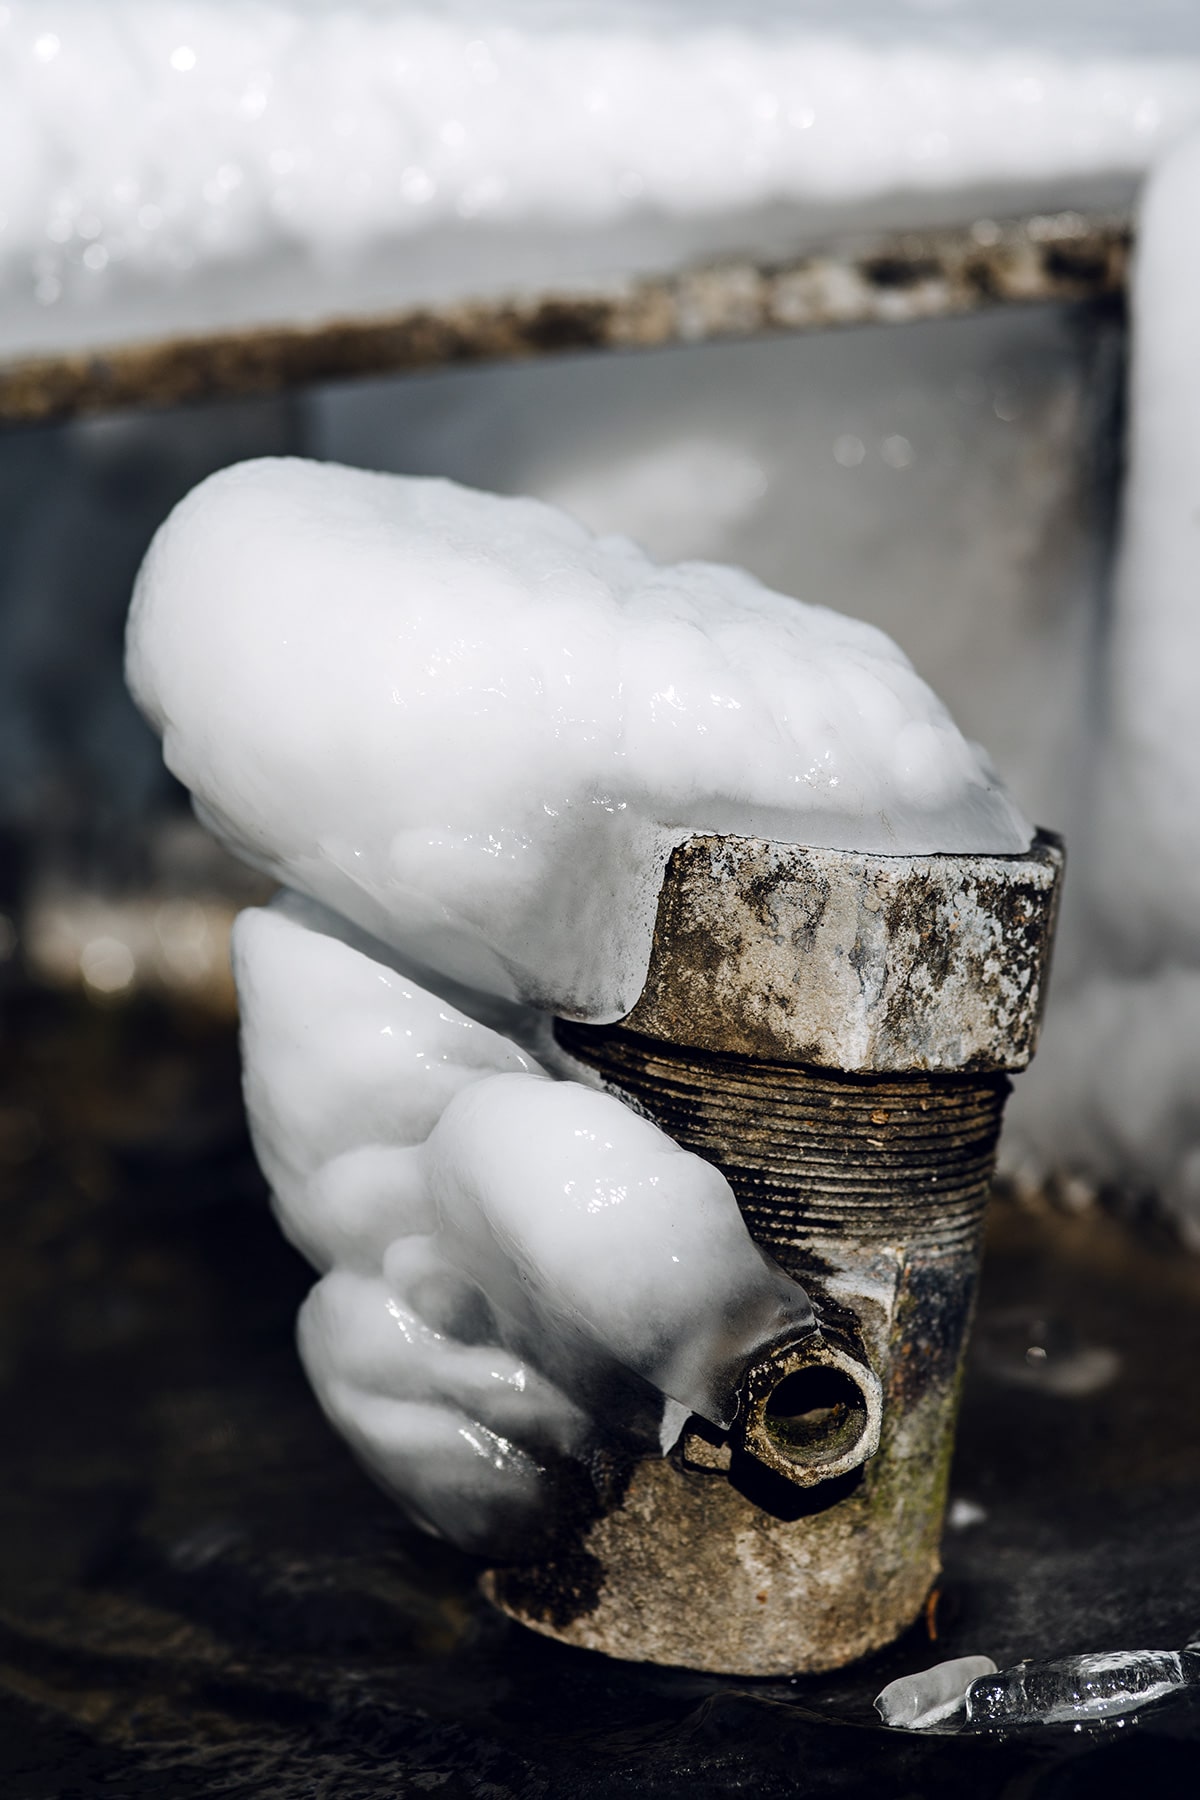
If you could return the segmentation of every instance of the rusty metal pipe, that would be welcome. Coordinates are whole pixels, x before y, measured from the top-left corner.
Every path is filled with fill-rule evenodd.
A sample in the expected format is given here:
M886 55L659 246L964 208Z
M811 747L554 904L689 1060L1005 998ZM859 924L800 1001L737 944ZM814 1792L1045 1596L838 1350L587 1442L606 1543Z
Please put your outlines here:
M740 1447L767 1468L798 1486L807 1487L851 1473L878 1450L882 1412L882 1391L879 1378L864 1357L821 1331L754 1365L744 1378L742 1411L736 1426Z
M733 1429L723 1433L693 1415L667 1457L608 1464L601 1504L569 1527L539 1567L493 1570L488 1589L501 1606L539 1631L618 1656L756 1676L830 1669L887 1644L918 1615L935 1578L964 1351L982 1248L983 1219L1008 1076L1032 1056L1044 991L1063 859L1058 842L1043 833L1024 856L875 857L728 838L695 838L674 853L662 889L648 979L634 1011L612 1027L556 1021L558 1048L571 1072L620 1096L727 1175L753 1237L812 1297L818 1332L766 1351L744 1372Z

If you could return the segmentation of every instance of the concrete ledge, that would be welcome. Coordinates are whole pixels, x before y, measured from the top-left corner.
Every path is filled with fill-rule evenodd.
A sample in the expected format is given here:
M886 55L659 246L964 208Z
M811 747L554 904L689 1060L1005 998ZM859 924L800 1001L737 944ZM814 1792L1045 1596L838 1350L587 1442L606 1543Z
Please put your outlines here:
M774 265L726 259L663 276L582 284L569 289L301 324L287 323L0 361L0 424L44 422L98 411L279 390L325 380L606 348L625 349L870 323L890 323L959 315L1006 303L1095 301L1119 295L1125 287L1131 236L1126 218L1091 218L1071 212L1001 224L984 219L964 229L864 239Z

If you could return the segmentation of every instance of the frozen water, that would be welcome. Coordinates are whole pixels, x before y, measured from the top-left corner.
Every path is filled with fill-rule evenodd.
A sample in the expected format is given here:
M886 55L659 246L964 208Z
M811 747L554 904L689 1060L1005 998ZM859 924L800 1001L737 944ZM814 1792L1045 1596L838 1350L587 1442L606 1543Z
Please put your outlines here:
M593 1418L618 1405L620 1434L651 1453L672 1440L692 1411L728 1425L735 1383L749 1355L763 1343L803 1334L813 1322L806 1296L754 1246L725 1178L611 1097L573 1083L552 1083L524 1050L401 974L382 948L309 902L288 894L268 908L244 911L234 930L234 958L241 1005L246 1099L255 1144L285 1232L324 1274L302 1310L298 1342L319 1401L369 1469L421 1524L474 1551L511 1555L555 1508L555 1469L584 1457L598 1434Z
M832 10L820 0L661 0L635 5L593 0L558 9L533 0L337 4L324 0L190 0L186 6L155 0L12 0L0 9L4 165L10 171L0 265L4 349L18 351L396 304L551 279L594 277L734 249L770 253L838 223L908 222L1078 205L1081 197L1126 198L1133 178L1200 113L1200 33L1194 9L1161 0L1131 10L1083 1L933 4L854 0Z
M1194 353L1196 288L1200 278L1200 225L1194 200L1200 178L1200 136L1178 147L1151 176L1141 207L1132 297L1135 327L1130 402L1129 461L1107 657L1103 732L1093 758L1093 817L1073 845L1085 954L1076 953L1074 976L1054 995L1034 1075L1019 1079L1008 1114L1004 1166L1024 1176L1065 1167L1095 1184L1158 1191L1194 1243L1200 1244L1200 1153L1194 1099L1200 1066L1200 874L1195 822L1200 815L1200 742L1195 703L1195 597L1200 571L1196 505L1200 435L1200 363Z
M479 1554L510 1554L535 1531L554 1503L546 1464L585 1450L594 1432L589 1419L544 1376L495 1342L469 1343L430 1328L419 1314L401 1305L382 1278L339 1270L321 1279L301 1309L297 1337L306 1371L324 1411L364 1465L423 1529Z
M1200 961L1200 862L1190 824L1200 813L1200 749L1190 648L1200 556L1196 508L1200 463L1200 365L1193 353L1196 291L1200 276L1200 223L1194 202L1200 181L1200 136L1195 136L1156 167L1142 200L1132 298L1135 311L1129 429L1129 464L1109 652L1109 726L1099 790L1095 877L1106 930L1126 963L1175 958L1194 966Z
M996 1664L987 1656L975 1655L948 1660L923 1671L902 1677L887 1685L874 1700L875 1707L885 1725L918 1730L946 1722L962 1711L969 1686L980 1678L995 1673Z
M697 831L718 831L883 853L1020 850L1031 827L895 645L872 626L774 594L738 570L702 563L660 567L624 538L596 538L554 507L477 493L452 485L282 459L241 464L201 484L162 526L140 574L129 626L128 676L136 699L163 736L166 762L192 791L202 818L244 859L329 906L427 969L488 992L585 1019L617 1019L632 1007L644 983L661 875L671 848Z
M1088 1654L1044 1661L1026 1660L1007 1670L973 1681L966 1696L967 1721L976 1725L1079 1722L1122 1716L1170 1693L1192 1679L1181 1652L1147 1650Z
M652 1453L677 1434L681 1412L730 1426L740 1377L755 1352L813 1329L809 1300L752 1242L725 1177L607 1094L549 1077L530 1050L526 1003L603 1018L627 1011L643 983L658 884L671 845L704 828L884 850L1021 849L1030 828L894 645L872 627L775 595L738 571L705 564L660 568L626 539L597 539L556 509L452 486L274 460L235 468L199 487L161 530L140 577L129 629L130 682L207 823L248 860L304 890L241 917L234 932L248 1115L284 1230L324 1274L300 1316L300 1349L319 1400L366 1464L421 1524L473 1549L508 1555L554 1510L558 1471L585 1462L600 1432ZM464 1011L451 1002L455 982L472 989ZM437 971L437 994L413 968Z
M1078 1723L1122 1717L1200 1677L1200 1658L1190 1645L1184 1652L1154 1651L1093 1653L1041 1661L1027 1659L1001 1672L989 1657L977 1656L954 1659L888 1684L874 1702L884 1724L920 1730L950 1721L962 1713L968 1726L983 1727L1032 1724Z
M415 1153L454 1096L464 1086L491 1074L538 1071L538 1063L515 1043L412 982L387 962L387 952L300 896L284 894L268 908L242 911L233 930L233 958L240 1005L245 1097L256 1153L270 1184L284 1233L318 1269L378 1270L387 1246L400 1234L428 1232L436 1222Z
M1026 814L1074 841L1079 745L1091 716L1095 626L1094 547L1087 542L1088 506L1079 491L1118 392L1106 328L1103 355L1063 309L1008 307L961 319L665 349L628 356L575 356L322 387L303 398L310 451L324 460L401 473L445 475L472 487L547 499L599 534L628 534L660 562L702 558L744 566L768 586L866 618L895 637L969 737L986 745ZM833 454L847 433L864 445L863 461L848 469ZM902 438L912 453L904 467L886 458Z
M526 1345L542 1364L576 1387L571 1370L582 1364L584 1382L599 1358L631 1370L663 1394L725 1429L734 1422L737 1380L756 1349L812 1330L815 1319L806 1297L752 1242L725 1176L609 1095L570 1081L554 1083L519 1074L497 1076L467 1087L452 1100L426 1143L421 1166L440 1221L433 1240L442 1257L485 1291L508 1341ZM389 1249L384 1268L392 1288L404 1298L412 1279L407 1241Z

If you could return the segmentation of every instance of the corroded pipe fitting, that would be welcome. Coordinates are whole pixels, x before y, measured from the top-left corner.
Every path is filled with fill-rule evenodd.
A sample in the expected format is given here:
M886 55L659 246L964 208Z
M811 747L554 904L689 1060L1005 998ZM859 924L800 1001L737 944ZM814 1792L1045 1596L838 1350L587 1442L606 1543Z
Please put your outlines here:
M570 1526L543 1565L492 1571L488 1589L505 1610L544 1633L613 1655L754 1676L836 1668L891 1641L918 1615L935 1580L965 1342L980 1264L983 1218L1009 1072L1025 1067L1035 1049L1063 860L1060 844L1041 833L1025 855L872 856L725 837L692 838L673 853L663 881L648 977L634 1010L612 1027L556 1021L555 1036L569 1071L618 1095L726 1174L754 1238L812 1296L819 1330L766 1353L743 1374L734 1426L722 1433L696 1416L682 1421L669 1455L614 1467L604 1510Z
M863 1353L836 1342L822 1331L751 1367L743 1377L740 1414L736 1424L737 1442L751 1457L799 1487L809 1487L854 1471L879 1449L882 1416L882 1390L880 1380Z

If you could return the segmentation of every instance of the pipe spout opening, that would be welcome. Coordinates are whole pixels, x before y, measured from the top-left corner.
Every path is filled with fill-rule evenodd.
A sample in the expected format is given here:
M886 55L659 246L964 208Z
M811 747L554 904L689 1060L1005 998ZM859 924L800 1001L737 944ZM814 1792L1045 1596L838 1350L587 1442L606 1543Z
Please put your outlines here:
M776 1349L751 1368L744 1383L742 1447L757 1460L795 1485L807 1487L854 1471L878 1449L882 1415L882 1389L877 1375L859 1355L819 1332Z

